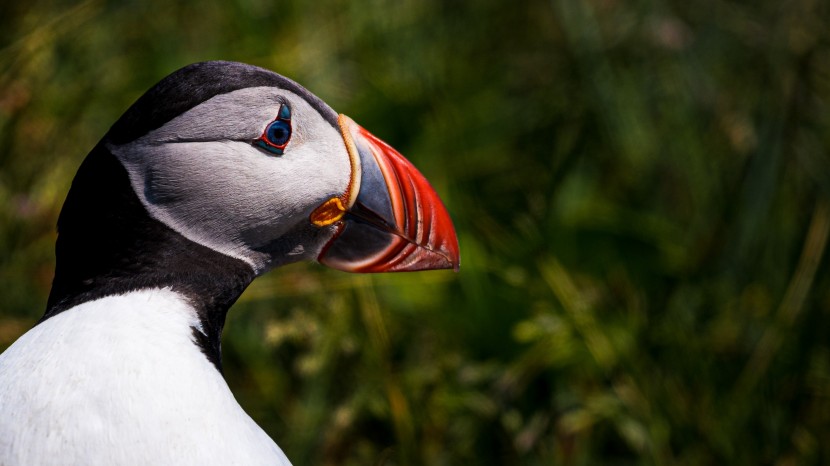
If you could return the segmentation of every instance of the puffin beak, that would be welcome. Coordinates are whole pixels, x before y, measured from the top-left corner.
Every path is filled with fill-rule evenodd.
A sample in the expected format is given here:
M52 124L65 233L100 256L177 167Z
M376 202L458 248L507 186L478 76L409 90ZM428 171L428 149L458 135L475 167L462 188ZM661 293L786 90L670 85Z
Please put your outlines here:
M451 219L439 197L423 175L397 151L358 125L348 117L341 114L338 119L342 135L350 156L352 173L349 188L343 196L330 199L318 207L311 215L311 222L320 227L336 223L337 233L324 247L318 257L320 263L336 269L353 272L385 272L459 268L459 254L457 238Z

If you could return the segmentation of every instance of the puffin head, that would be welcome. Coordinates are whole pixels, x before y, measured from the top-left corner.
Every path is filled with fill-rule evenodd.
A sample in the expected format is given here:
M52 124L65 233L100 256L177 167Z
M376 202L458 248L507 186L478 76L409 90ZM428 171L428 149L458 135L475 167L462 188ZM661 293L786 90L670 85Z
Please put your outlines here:
M450 217L435 191L420 172L394 149L344 115L335 113L328 105L296 83L270 71L240 63L210 62L193 64L171 74L143 96L111 129L103 143L126 169L132 187L149 215L195 243L248 263L257 275L279 265L302 260L315 260L330 267L351 272L379 272L458 268L459 258L457 240Z
M233 62L205 62L188 66L169 75L144 94L125 112L84 160L75 177L59 217L55 275L43 321L90 300L147 289L170 289L188 300L201 321L194 328L194 339L219 368L220 338L226 312L255 277L275 267L306 259L349 272L382 272L459 268L458 242L447 211L425 178L398 152L294 82L268 70Z

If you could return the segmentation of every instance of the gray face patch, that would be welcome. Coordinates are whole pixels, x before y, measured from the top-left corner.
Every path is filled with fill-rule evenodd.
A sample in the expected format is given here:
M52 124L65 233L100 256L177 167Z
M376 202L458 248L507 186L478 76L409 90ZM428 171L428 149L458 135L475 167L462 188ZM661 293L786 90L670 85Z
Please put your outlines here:
M340 133L300 96L291 92L271 87L255 87L218 95L180 115L161 127L130 143L108 147L127 169L132 185L149 214L189 239L225 254L249 262L258 273L281 263L315 258L323 244L334 234L334 227L309 229L309 215L321 203L346 191L350 177L349 156ZM282 156L276 156L251 144L274 118L283 102L291 108L292 136ZM278 251L286 255L276 257Z

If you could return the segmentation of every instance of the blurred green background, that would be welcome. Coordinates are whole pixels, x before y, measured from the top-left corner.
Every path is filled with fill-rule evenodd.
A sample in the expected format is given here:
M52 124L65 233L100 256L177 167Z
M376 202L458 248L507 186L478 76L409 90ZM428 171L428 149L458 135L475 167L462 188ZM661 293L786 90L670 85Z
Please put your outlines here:
M262 66L291 77L404 153L424 172L445 200L460 236L462 271L370 276L341 274L310 263L278 269L254 283L230 313L223 344L227 379L241 404L277 441L296 465L361 465L828 464L830 460L830 275L824 258L830 222L830 4L817 0L766 1L684 0L426 1L90 1L31 0L0 2L0 347L8 346L42 314L51 280L56 217L75 171L88 151L132 102L160 78L185 64L210 59L236 60Z

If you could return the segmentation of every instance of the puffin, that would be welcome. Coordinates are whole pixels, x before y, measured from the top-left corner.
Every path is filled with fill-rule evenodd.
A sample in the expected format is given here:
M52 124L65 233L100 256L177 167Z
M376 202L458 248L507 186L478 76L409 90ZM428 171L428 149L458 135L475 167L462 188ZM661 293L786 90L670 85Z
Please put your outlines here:
M118 119L84 159L73 180L58 219L55 275L43 317L0 355L0 465L291 465L281 448L240 407L222 376L221 336L227 312L251 281L271 269L299 261L313 261L341 271L372 273L459 268L458 240L447 209L424 176L400 153L295 82L269 70L242 63L215 61L192 64L168 75L146 92Z

